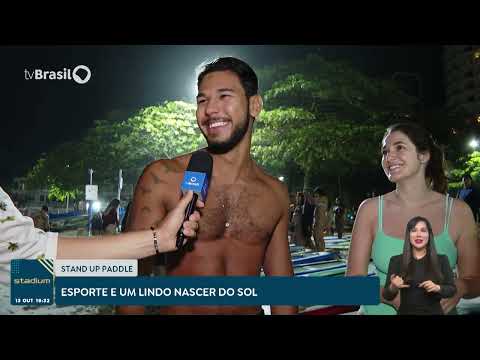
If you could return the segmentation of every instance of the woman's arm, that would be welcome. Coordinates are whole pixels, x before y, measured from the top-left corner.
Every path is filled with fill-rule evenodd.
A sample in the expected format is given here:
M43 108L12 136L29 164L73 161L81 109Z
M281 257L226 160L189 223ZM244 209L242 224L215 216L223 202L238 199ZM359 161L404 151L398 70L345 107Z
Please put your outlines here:
M378 197L364 200L359 207L352 232L352 238L348 258L347 271L346 276L366 276L368 273L368 266L370 261L373 242L375 235L377 221L378 201ZM398 295L390 302L383 297L383 288L379 288L380 298L381 302L385 303L398 308L400 299Z
M457 261L457 277L455 284L457 290L454 296L450 298L441 300L442 307L445 313L450 312L462 298L468 299L480 296L480 242L478 238L477 229L470 207L464 202L460 200L454 200L452 212L452 219L456 222L455 226L458 230L456 244L458 256Z
M155 254L153 238L153 232L149 230L126 233L122 233L118 235L102 235L90 237L58 237L57 252L57 259L138 259L150 256ZM164 239L161 228L156 230L157 234L159 252L166 252L174 250L171 246L170 241Z
M90 237L79 237L71 238L59 236L57 248L57 258L70 259L113 259L117 258L122 259L135 259L144 258L155 254L153 231L149 230L142 230L133 232L123 233L116 235L110 235ZM183 223L183 231L187 237L194 237L198 228L198 222L200 218L198 211L190 216L189 221L183 222L183 219L186 207L191 199L193 193L189 192L180 200L176 207L171 210L155 230L159 252L167 252L176 250L176 235ZM197 207L204 207L203 202L197 200Z
M348 256L346 276L366 276L368 272L368 266L370 261L372 244L373 244L374 235L372 227L372 220L376 211L376 207L373 199L368 199L363 201L359 208L352 231L352 237Z
M81 258L85 259L126 258L142 258L155 254L153 234L152 230L146 230L109 236L87 237L64 237L52 232L46 232L35 228L32 219L22 215L0 186L0 266L7 266L14 259L33 259L43 256L49 258ZM188 221L183 222L185 210L193 195L189 191L179 202L175 208L170 211L156 229L158 248L158 252L166 252L175 250L176 235L183 223L183 232L188 237L194 237L198 229L199 213L195 212ZM205 206L203 202L197 200L197 208Z
M454 204L456 218L460 220L461 231L456 243L458 255L457 266L457 281L461 283L464 288L461 295L466 298L472 298L480 296L480 242L478 237L477 228L470 207L462 201L456 200Z

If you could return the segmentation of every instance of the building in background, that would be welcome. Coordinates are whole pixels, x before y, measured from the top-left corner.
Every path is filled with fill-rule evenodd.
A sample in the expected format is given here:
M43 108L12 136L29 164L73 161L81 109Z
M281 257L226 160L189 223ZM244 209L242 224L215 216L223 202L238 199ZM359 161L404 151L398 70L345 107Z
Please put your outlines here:
M454 45L450 46L444 46L444 69L446 93L446 106L449 114L458 114L464 122L464 125L473 125L480 124L480 45Z

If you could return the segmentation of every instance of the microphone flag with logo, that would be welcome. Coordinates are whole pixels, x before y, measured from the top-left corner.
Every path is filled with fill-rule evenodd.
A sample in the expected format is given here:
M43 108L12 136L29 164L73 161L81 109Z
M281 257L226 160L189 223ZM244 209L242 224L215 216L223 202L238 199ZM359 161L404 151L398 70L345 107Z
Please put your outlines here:
M210 184L213 165L213 160L210 154L204 150L200 150L193 153L191 157L183 178L181 185L182 192L185 193L191 189L193 192L193 197L186 208L184 220L185 222L195 210L196 202L198 198L204 202L206 201L209 184ZM176 245L179 250L184 245L184 235L182 231L183 226L177 234L177 240Z

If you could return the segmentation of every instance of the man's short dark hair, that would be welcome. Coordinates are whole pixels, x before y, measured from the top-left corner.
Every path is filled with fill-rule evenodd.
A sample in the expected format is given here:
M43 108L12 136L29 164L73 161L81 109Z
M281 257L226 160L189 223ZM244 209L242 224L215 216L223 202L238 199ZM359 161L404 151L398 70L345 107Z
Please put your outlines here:
M472 178L470 174L464 174L462 178L463 179L468 179L472 181Z
M48 212L48 207L45 205L43 205L42 208L42 210Z
M233 57L223 57L217 59L209 64L205 65L202 71L198 76L198 80L197 85L200 85L201 81L203 80L204 76L210 73L220 71L230 71L237 75L248 98L254 95L258 94L258 80L257 76L253 70L248 64L243 61Z

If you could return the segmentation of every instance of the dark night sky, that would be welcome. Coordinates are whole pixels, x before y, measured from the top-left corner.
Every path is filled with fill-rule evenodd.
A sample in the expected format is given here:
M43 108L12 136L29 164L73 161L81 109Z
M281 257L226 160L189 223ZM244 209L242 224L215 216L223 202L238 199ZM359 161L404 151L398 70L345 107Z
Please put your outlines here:
M0 61L2 68L1 89L2 109L0 155L0 185L10 181L13 177L23 175L39 156L61 142L74 139L95 120L108 117L115 110L131 110L169 100L194 100L195 68L202 62L217 56L230 55L241 57L255 67L261 67L314 52L335 59L347 60L370 75L388 77L397 72L418 72L422 77L425 104L430 105L443 105L441 46L307 46L277 45L273 46L219 45L168 45L98 46L6 46L0 47ZM88 83L80 85L72 81L55 80L25 80L24 69L61 70L65 67L73 69L78 64L88 65L92 72L92 77Z

